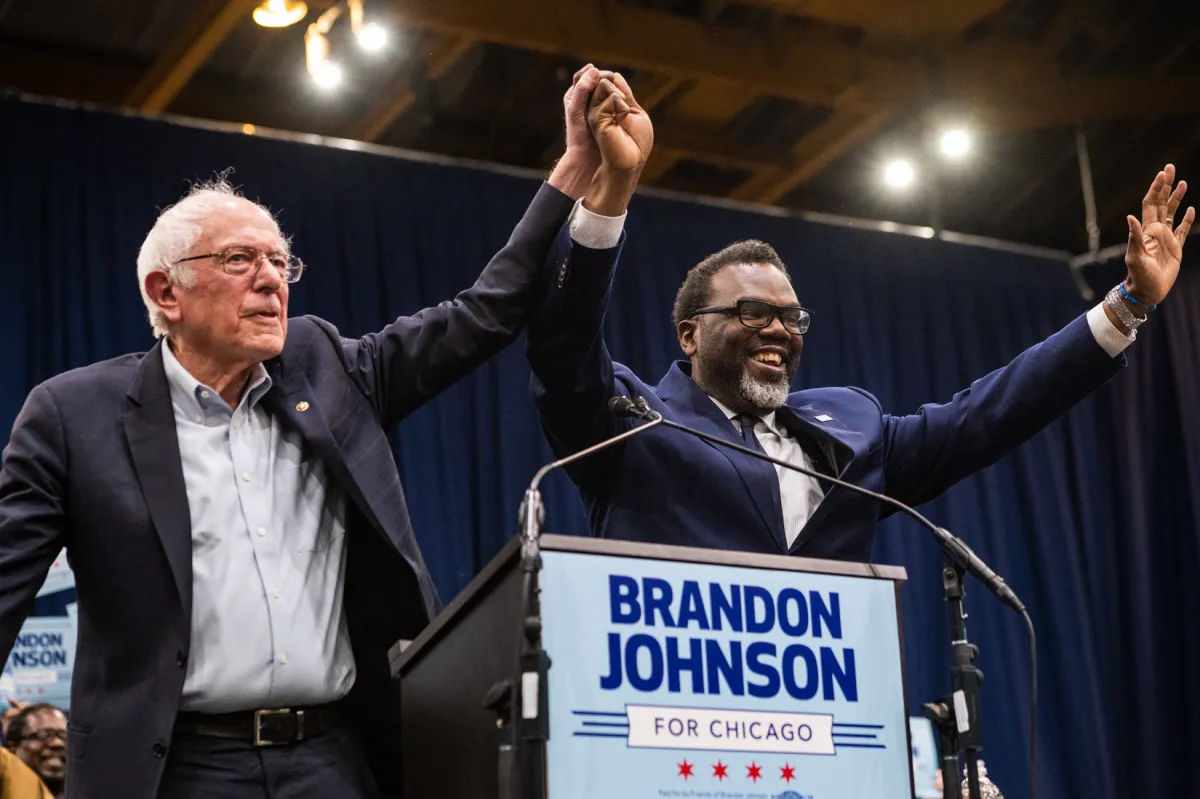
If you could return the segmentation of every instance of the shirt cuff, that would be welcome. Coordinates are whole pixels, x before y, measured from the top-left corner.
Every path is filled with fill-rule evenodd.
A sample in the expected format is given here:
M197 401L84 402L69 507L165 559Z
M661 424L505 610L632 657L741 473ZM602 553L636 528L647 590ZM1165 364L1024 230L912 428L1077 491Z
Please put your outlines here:
M1091 331L1097 343L1111 357L1115 357L1123 352L1136 338L1136 329L1127 336L1114 326L1104 310L1103 304L1098 304L1087 313L1087 320Z
M615 247L620 241L627 212L617 217L611 217L599 215L590 211L583 206L583 200L579 199L575 204L568 221L571 237L576 243L591 249L603 250Z

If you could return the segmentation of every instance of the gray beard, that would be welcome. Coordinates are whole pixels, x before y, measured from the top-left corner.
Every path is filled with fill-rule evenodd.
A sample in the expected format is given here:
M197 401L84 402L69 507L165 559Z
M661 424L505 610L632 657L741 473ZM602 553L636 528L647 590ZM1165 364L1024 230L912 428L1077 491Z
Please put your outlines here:
M788 396L790 385L787 379L776 382L766 382L757 380L750 376L748 370L744 368L738 381L737 390L740 396L756 408L772 411L784 405Z

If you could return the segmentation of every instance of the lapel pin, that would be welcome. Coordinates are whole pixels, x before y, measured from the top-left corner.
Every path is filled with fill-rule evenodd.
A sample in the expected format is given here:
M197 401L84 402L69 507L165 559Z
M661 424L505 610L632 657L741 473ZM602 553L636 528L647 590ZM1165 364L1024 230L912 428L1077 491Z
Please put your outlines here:
M310 406L307 401L302 401L297 403L295 407L298 412L304 412L308 410Z
M820 414L815 417L817 421L824 422L828 422L833 420L833 417L827 414Z

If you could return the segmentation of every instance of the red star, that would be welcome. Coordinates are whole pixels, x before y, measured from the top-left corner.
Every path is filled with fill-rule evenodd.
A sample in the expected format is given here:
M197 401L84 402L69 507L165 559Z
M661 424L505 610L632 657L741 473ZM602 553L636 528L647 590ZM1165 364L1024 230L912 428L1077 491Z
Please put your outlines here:
M719 759L717 764L713 766L713 777L717 777L721 781L728 777L727 770L728 766L723 764Z
M781 779L784 779L788 784L795 779L794 770L795 769L785 762L785 766L781 768Z
M761 767L752 762L752 764L746 768L748 772L747 777L751 779L755 783L762 778L761 771Z
M677 776L682 776L686 782L689 777L694 776L693 771L693 764L688 763L685 758L684 761L676 764L679 769Z

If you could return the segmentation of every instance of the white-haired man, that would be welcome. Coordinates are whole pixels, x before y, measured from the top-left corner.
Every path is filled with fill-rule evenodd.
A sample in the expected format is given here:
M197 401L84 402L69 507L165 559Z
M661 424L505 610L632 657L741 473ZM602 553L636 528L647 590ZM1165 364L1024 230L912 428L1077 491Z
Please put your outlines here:
M641 165L611 158L629 151L611 129L592 138L585 119L588 96L611 83L589 65L565 94L568 150L510 238L470 290L358 340L343 338L331 324L312 317L288 318L288 287L304 273L270 213L219 183L203 187L160 216L137 259L142 292L159 342L152 350L65 373L33 389L16 423L0 471L0 654L8 652L54 555L67 545L79 592L79 634L68 745L71 799L107 797L349 799L399 793L385 715L389 680L387 650L398 639L415 637L439 606L415 540L385 430L512 341L553 282L562 286L568 274L544 268L551 246L579 197L568 231L581 244L615 252L624 207ZM609 126L636 126L643 136L649 121L613 114Z

